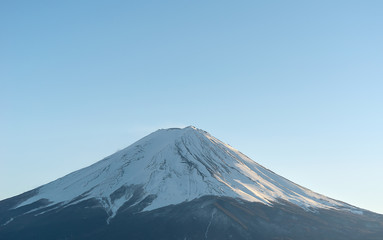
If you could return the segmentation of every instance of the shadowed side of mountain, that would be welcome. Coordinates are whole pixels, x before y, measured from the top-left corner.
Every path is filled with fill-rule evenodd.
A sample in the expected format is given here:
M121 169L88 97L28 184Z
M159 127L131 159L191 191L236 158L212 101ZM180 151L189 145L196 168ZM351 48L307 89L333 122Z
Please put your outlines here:
M151 211L140 211L145 207L145 203L140 206L127 204L121 208L116 216L107 223L108 215L98 201L88 200L62 209L58 209L41 214L45 209L32 213L26 213L21 217L17 217L12 221L0 227L0 239L100 239L230 239L245 240L249 239L270 240L274 239L315 240L331 239L336 240L380 240L383 235L383 216L368 212L362 215L325 209L321 209L316 212L308 212L288 202L284 202L270 207L260 203L246 201L225 197L205 196L189 202L168 206ZM150 198L146 202L150 205Z

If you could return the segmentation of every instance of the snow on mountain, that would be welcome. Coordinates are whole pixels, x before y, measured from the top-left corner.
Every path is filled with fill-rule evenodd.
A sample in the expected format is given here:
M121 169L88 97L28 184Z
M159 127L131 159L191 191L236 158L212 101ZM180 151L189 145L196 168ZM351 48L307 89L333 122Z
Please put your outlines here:
M126 148L90 166L72 173L40 187L37 194L23 202L17 208L43 199L49 200L49 205L67 206L92 198L99 200L113 218L118 209L134 196L131 191L126 191L119 194L115 194L120 189L132 187L141 187L144 191L136 203L141 201L148 196L155 196L154 200L143 211L147 211L170 205L192 200L205 195L226 196L254 202L259 202L272 206L275 201L284 200L299 206L309 211L313 211L317 208L340 209L357 212L357 208L313 192L286 179L261 166L237 150L215 138L205 131L192 127L181 128L161 129L145 137Z

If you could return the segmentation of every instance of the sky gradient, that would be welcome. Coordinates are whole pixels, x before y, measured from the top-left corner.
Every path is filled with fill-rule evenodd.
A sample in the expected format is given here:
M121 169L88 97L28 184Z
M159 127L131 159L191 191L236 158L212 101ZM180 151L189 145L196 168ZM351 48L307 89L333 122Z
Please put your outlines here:
M260 164L289 179L314 191L383 214L383 93L383 24L383 1L168 1L1 1L0 9L0 199L7 198L47 183L73 171L91 164L160 128L194 126L206 130L214 136L238 149Z

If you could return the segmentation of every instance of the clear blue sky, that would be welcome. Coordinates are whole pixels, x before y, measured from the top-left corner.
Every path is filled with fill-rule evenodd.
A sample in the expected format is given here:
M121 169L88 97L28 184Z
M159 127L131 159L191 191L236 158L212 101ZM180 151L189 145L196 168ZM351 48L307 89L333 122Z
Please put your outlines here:
M240 150L259 163L299 184L318 192L383 214L383 24L383 1L178 1L1 1L0 9L0 199L16 195L86 166L130 144L156 129L192 125L203 129Z

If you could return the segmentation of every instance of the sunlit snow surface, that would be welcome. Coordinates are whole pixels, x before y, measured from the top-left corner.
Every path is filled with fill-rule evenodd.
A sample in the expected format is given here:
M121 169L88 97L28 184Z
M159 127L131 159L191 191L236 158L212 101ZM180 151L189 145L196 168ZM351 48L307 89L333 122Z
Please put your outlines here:
M354 212L360 210L349 205L313 192L294 183L264 168L237 150L215 138L205 131L191 127L180 129L161 129L145 137L128 147L86 168L79 170L41 187L38 194L22 203L18 207L26 205L42 199L49 199L51 205L59 203L65 205L77 203L92 198L98 199L112 217L116 214L119 208L132 197L132 193L125 193L117 199L111 199L110 195L117 190L124 186L143 186L144 193L139 201L150 195L156 196L152 203L143 210L146 211L191 200L206 195L226 196L254 202L260 202L271 206L275 202L281 199L297 205L312 212L317 208L329 208L342 209Z

